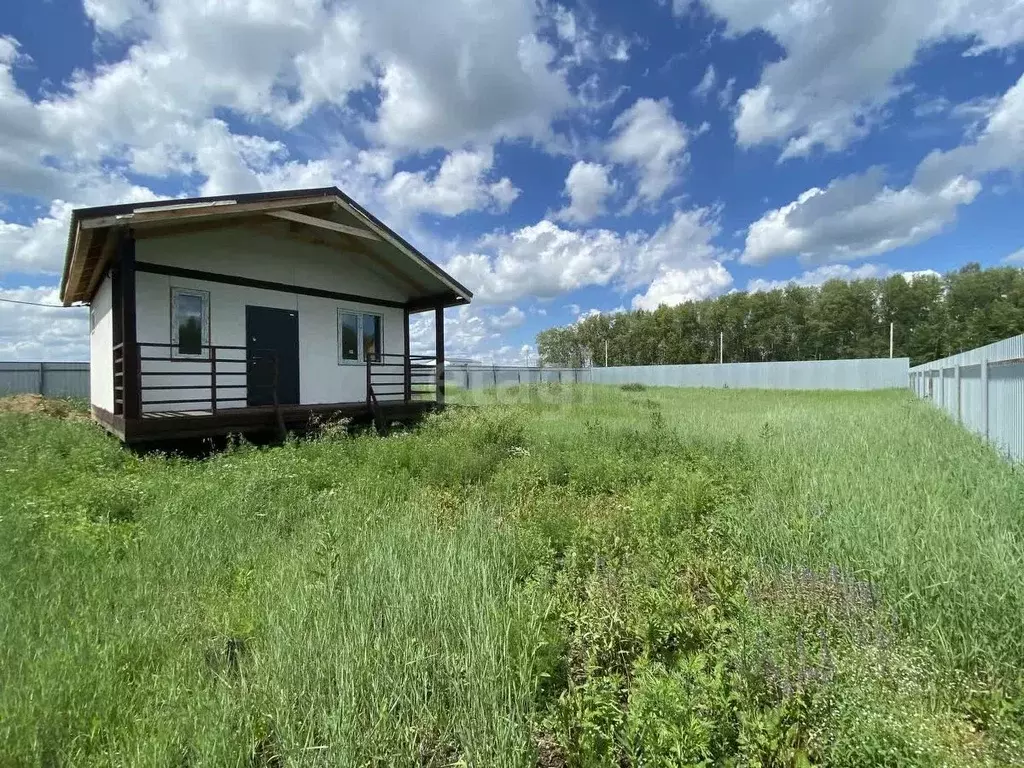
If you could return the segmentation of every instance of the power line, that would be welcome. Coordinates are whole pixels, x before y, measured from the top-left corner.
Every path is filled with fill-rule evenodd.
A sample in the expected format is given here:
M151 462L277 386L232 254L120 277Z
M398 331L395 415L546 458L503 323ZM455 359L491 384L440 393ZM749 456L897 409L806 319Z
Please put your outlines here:
M43 303L19 300L0 297L0 302L10 303L23 305L62 309L67 308L62 305L47 304Z

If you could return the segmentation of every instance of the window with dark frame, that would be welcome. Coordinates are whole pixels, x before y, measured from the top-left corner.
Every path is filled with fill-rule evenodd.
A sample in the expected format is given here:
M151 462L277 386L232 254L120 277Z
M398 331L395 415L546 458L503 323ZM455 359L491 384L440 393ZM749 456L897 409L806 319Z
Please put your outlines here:
M209 292L191 289L172 288L172 350L175 357L200 357L206 354L205 348L209 343Z
M365 313L357 313L338 309L338 363L354 362L379 361L383 353L382 340L382 320L380 315Z

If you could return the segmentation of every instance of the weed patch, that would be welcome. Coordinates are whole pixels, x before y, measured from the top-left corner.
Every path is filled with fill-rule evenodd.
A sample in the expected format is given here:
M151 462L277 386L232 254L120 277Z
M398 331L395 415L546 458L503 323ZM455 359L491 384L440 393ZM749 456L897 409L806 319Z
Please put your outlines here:
M559 767L716 765L951 766L1021 764L1024 727L1019 616L1024 606L1024 479L976 440L907 395L593 388L554 384L519 388L512 403L433 414L420 428L380 437L326 422L312 439L265 449L239 442L204 461L129 454L92 425L37 406L0 412L0 724L0 764L186 766L378 765Z

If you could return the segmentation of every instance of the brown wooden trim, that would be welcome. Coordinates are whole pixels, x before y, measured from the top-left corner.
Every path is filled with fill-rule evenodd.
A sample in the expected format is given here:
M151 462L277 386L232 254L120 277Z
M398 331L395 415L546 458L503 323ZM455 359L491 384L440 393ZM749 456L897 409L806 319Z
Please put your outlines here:
M123 417L123 396L118 398L119 388L123 386L124 375L123 360L124 341L123 330L124 313L123 308L123 295L121 287L121 264L115 263L111 271L112 333L112 360L114 408L114 415Z
M442 282L451 287L454 293L460 292L465 295L466 303L473 294L444 270L427 258L397 233L385 225L365 208L336 188L337 195L336 199L338 204L357 220L361 220L368 225L388 242L430 272Z
M124 416L127 421L137 417L141 414L141 367L140 354L137 342L137 322L135 241L131 233L124 233L119 245L120 255L120 277L122 320L122 331L123 377Z
M157 222L190 220L199 218L222 217L228 218L282 208L304 207L332 202L332 197L320 195L310 197L259 201L244 203L231 202L228 200L212 200L208 202L166 201L164 210L159 210L159 206L141 207L129 212L93 218L82 218L81 227L85 230L100 228L120 224L138 225Z
M372 253L367 246L357 239L349 236L321 230L317 230L292 222L287 224L269 220L265 222L254 222L248 226L252 229L268 236L280 239L297 240L339 251L346 257L359 262L361 267L372 272L378 268L386 271L412 293L423 293L426 289L423 284L403 273L385 260Z
M151 443L167 440L199 438L220 435L278 430L277 414L273 406L220 408L216 414L175 414L163 415L147 414L141 418L123 421L125 431L116 434L130 444ZM322 404L279 406L280 419L288 430L304 431L311 427L312 420L337 417L372 420L374 413L365 401ZM412 419L435 408L435 403L427 400L406 403L396 400L380 400L378 406L384 421Z
M433 309L439 307L443 308L448 307L466 305L468 301L453 293L446 293L426 297L408 302L404 306L410 312L415 313Z
M69 255L70 260L66 269L66 279L62 283L60 298L65 306L70 306L73 302L81 300L79 285L92 244L93 232L77 227L74 232L73 249Z
M312 216L288 210L267 211L265 215L335 232L341 233L376 241L381 241L380 236L367 229L343 224L327 219Z
M125 421L123 417L115 415L108 411L95 405L91 405L91 414L94 420L102 426L109 432L122 439L125 439Z
M170 237L203 233L214 231L227 230L250 227L263 218L257 214L245 216L228 218L218 218L207 221L190 221L179 223L172 222L131 227L137 240Z
M116 229L106 230L101 251L85 293L86 299L91 302L95 295L104 276L108 264L114 259L120 236L120 232Z
M438 405L443 405L445 401L445 360L444 337L444 309L441 305L435 308L435 347L436 383L436 400Z
M410 341L410 311L406 307L403 312L403 332L404 354L403 368L404 388L404 398L407 403L412 400L412 377Z
M146 262L137 262L135 267L137 271L245 287L261 289L362 304L394 308L404 308L405 304L401 302L288 284L203 271Z

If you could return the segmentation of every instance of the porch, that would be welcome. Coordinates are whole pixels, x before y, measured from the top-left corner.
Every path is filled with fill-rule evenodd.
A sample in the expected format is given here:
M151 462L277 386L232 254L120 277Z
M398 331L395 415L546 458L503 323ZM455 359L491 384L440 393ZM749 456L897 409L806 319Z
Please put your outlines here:
M379 354L361 364L365 378L365 399L326 403L281 401L279 360L276 351L228 345L201 345L201 356L175 357L173 344L140 342L126 348L123 343L113 346L114 412L93 406L93 417L109 431L129 445L230 434L304 432L327 420L342 418L372 423L382 432L390 423L414 420L444 404L444 360L431 355Z

